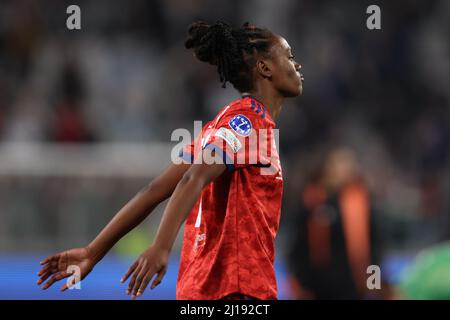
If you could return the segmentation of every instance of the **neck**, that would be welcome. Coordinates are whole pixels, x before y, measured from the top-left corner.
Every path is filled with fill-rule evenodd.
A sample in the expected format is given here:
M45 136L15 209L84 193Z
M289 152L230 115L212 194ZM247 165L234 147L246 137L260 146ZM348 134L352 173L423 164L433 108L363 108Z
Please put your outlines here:
M274 121L277 119L281 111L283 102L284 102L284 97L277 94L268 90L253 90L244 94L248 94L250 95L262 103L271 117Z

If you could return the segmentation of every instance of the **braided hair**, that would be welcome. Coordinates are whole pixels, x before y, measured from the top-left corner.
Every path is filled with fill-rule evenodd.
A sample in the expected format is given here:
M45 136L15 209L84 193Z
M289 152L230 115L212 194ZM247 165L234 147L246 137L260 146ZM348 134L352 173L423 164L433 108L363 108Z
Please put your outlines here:
M249 92L252 88L253 80L251 71L256 62L256 54L268 56L274 34L268 30L255 27L247 22L239 29L235 29L223 21L219 21L211 25L203 21L197 21L190 25L188 31L188 38L185 43L185 47L189 49L193 48L195 56L201 61L216 65L223 88L225 88L228 80L239 92Z

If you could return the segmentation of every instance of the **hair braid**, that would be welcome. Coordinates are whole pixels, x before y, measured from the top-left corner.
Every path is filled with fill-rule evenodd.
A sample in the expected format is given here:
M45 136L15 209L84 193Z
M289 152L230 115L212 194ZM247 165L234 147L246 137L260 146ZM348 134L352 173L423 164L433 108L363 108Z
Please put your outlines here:
M226 88L226 82L230 82L238 90L242 92L251 90L252 86L252 76L251 71L255 62L254 56L256 53L263 54L268 54L270 47L270 43L273 33L266 29L261 29L247 23L244 23L242 27L238 29L234 29L229 25L222 21L217 21L215 24L211 25L203 21L197 21L190 25L188 31L188 38L185 43L185 47L189 49L193 48L195 56L201 61L216 65L222 87Z

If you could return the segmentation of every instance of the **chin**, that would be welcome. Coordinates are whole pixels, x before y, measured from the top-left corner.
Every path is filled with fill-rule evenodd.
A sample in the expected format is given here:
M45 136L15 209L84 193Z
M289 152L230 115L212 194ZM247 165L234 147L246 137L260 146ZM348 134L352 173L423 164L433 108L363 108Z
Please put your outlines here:
M298 86L284 90L281 91L283 96L287 98L290 98L299 96L302 94L303 90L303 89L301 82Z
M293 94L293 97L296 97L302 95L303 89L303 84L301 80L298 83L298 84L295 89L296 90L292 90L296 93Z
M296 97L302 95L303 89L302 85L300 85L297 89L292 91L293 92L289 92L289 94L285 97Z

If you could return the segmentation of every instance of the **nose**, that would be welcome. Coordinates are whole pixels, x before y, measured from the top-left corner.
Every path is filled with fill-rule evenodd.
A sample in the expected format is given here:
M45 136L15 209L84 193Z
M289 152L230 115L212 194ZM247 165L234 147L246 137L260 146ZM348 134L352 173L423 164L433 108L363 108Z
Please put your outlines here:
M295 65L296 71L300 71L301 67L302 68L300 64L296 63Z

